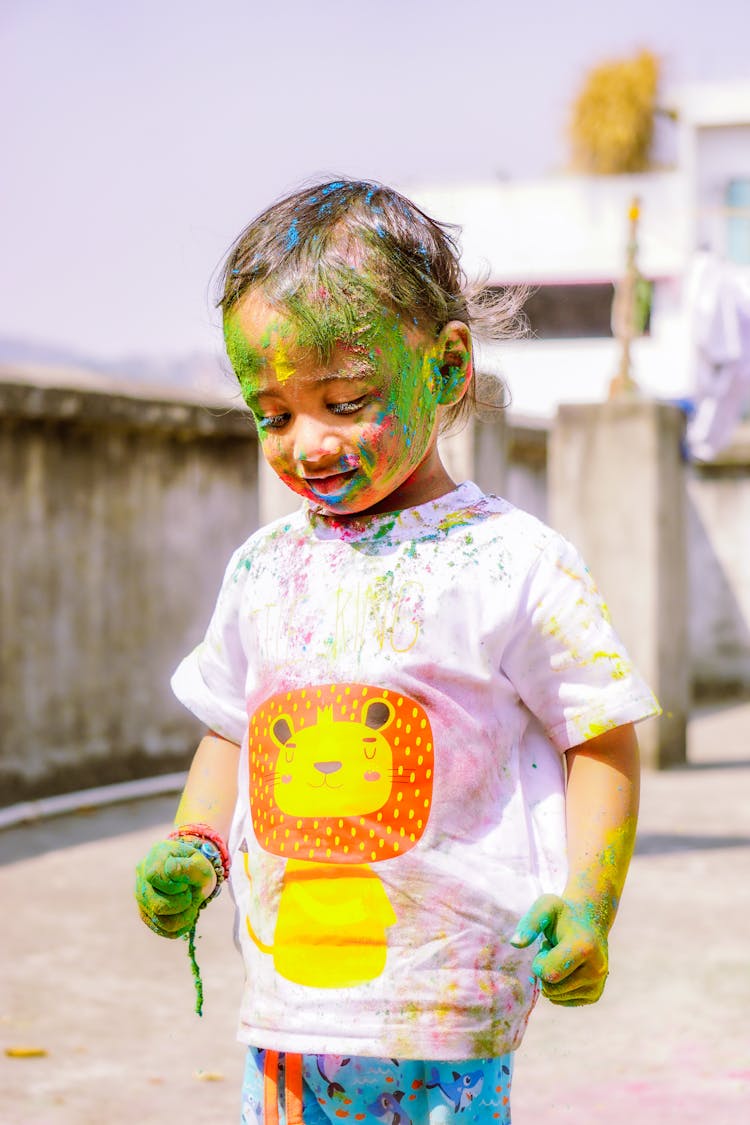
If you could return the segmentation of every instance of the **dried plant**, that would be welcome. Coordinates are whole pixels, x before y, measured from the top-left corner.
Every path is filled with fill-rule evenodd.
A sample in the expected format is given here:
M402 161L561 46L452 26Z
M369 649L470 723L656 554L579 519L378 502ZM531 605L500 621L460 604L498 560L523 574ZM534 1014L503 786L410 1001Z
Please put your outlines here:
M582 172L605 175L641 172L648 169L654 131L654 116L657 111L656 100L660 66L657 56L643 49L634 58L614 61L597 66L589 74L574 104L570 126L574 169Z

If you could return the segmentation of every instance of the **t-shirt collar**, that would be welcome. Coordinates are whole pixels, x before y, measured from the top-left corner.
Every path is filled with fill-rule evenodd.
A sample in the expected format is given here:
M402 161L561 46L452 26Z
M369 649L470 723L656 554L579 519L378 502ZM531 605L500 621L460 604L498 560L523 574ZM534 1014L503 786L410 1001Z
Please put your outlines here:
M474 481L465 481L446 494L423 504L393 512L370 515L337 516L326 512L309 503L304 506L309 523L316 536L325 539L332 538L356 541L385 540L391 541L418 538L425 532L433 532L444 526L446 530L452 525L452 517L475 505L485 497Z

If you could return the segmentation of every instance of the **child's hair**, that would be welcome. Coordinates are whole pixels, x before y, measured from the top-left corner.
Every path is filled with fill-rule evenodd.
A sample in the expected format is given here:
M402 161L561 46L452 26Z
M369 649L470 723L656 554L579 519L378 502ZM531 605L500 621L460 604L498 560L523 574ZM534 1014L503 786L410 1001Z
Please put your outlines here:
M299 326L301 339L326 359L337 341L355 342L364 325L373 324L385 308L437 335L450 320L463 321L479 339L495 341L519 335L524 330L520 311L527 292L518 287L490 290L480 281L469 285L460 265L455 226L435 221L404 196L381 184L365 181L336 180L305 187L269 206L242 231L227 255L219 277L219 300L225 327L230 313L248 290L257 286L271 305L282 308ZM448 411L446 429L455 427L481 402L472 379L465 397Z

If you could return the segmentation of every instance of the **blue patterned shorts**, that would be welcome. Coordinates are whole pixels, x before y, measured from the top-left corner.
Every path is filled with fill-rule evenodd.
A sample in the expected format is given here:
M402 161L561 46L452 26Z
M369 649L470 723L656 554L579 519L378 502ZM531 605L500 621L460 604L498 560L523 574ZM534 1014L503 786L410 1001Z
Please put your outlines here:
M241 1125L348 1125L438 1125L478 1123L489 1125L510 1125L510 1089L513 1060L512 1053L493 1059L442 1062L333 1055L310 1055L284 1054L248 1047L243 1085Z

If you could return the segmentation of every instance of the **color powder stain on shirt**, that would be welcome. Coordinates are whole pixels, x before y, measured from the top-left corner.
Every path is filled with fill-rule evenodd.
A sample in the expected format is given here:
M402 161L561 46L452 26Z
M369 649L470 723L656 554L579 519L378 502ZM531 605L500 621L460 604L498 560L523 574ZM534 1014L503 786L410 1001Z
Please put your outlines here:
M470 524L476 519L477 513L472 508L467 508L445 516L439 523L439 530L446 532L456 528Z
M597 651L592 655L592 660L608 659L613 662L612 679L621 679L625 678L632 673L632 668L628 662L624 661L620 653L612 652Z
M562 570L562 572L575 581L582 582L585 588L592 594L596 596L598 604L599 611L604 620L609 624L611 619L609 609L607 605L603 600L599 591L588 568L584 567L580 573L567 568L558 561L556 565Z
M586 725L582 732L584 741L597 737L613 729L616 724L611 721L606 721L600 722L592 721Z
M374 534L373 539L375 540L379 540L383 539L389 535L393 529L398 519L398 512L393 518L385 522L381 528Z

